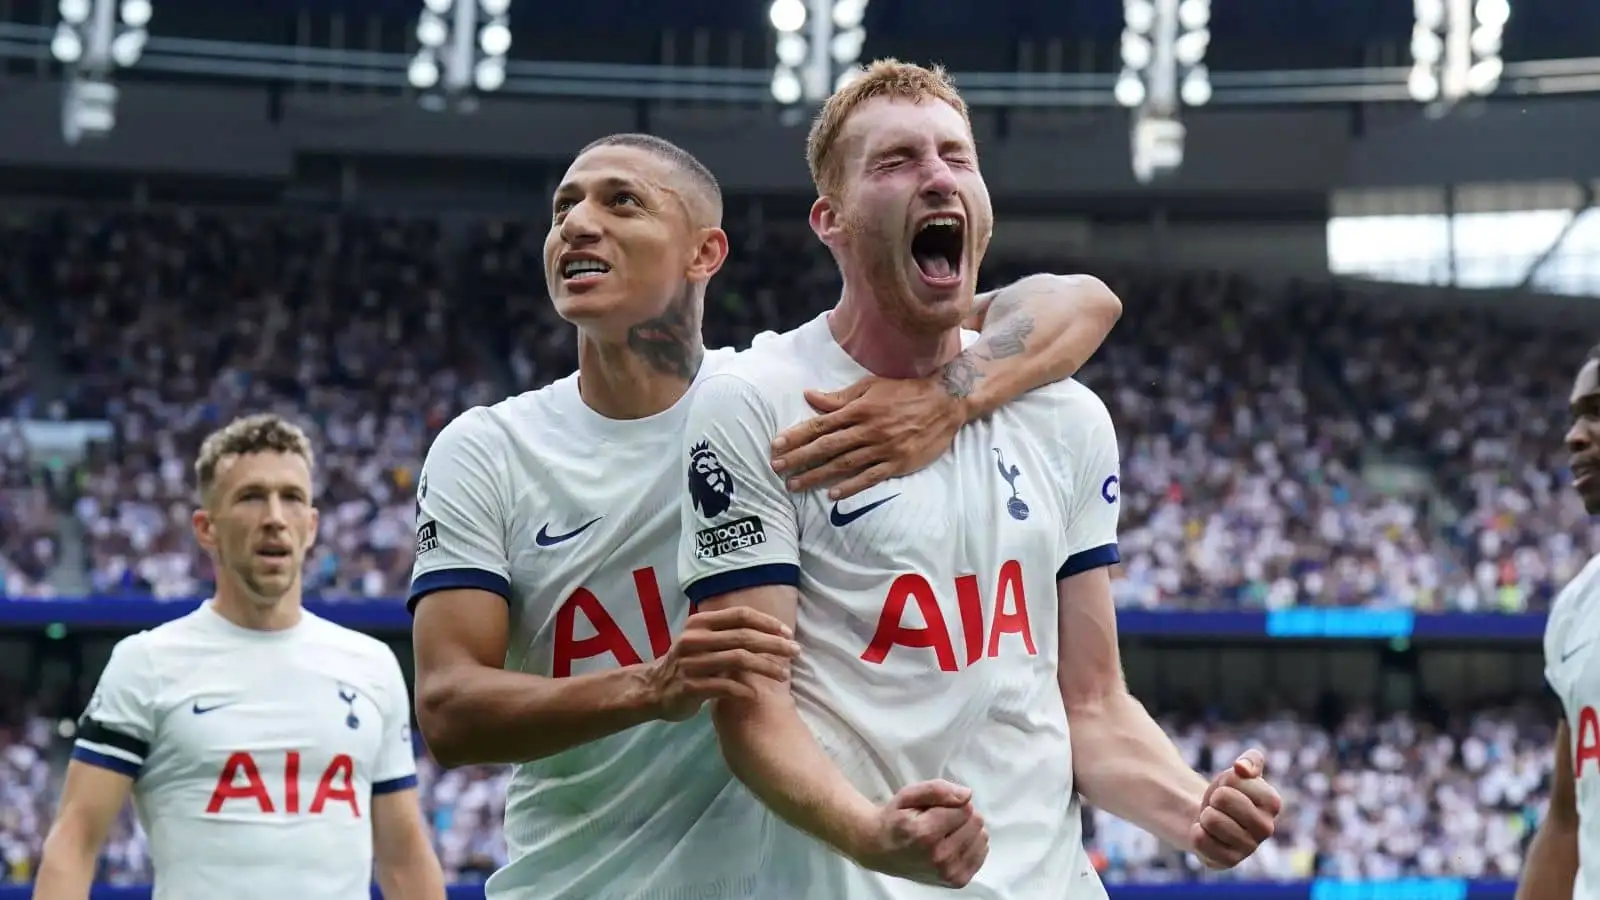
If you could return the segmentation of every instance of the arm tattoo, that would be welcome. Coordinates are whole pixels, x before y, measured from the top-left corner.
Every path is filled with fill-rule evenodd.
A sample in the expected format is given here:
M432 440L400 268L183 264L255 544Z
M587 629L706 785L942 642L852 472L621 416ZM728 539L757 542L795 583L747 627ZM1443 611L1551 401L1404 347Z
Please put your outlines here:
M969 397L977 380L984 376L978 369L975 361L966 351L941 368L941 384L950 396L959 399Z
M992 330L941 369L941 383L950 396L963 400L971 395L978 380L988 374L981 369L981 363L1013 357L1026 352L1026 340L1035 328L1034 319L1022 311L1019 294L1023 291L1012 289L1004 289L987 295L983 298L988 305L986 312L986 324L993 326Z
M699 368L703 355L702 337L699 333L699 319L696 299L692 288L686 286L682 294L671 302L662 314L634 325L627 332L628 347L657 372L689 381L693 379Z
M1034 331L1035 324L1032 317L1019 312L1013 317L1006 320L995 329L995 333L987 338L990 359L1002 359L1024 353L1026 338Z

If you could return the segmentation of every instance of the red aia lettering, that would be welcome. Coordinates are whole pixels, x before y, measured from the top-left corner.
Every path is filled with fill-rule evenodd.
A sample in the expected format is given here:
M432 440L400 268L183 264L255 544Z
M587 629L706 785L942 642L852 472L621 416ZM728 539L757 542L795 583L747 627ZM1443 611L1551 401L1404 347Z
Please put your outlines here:
M1574 756L1575 777L1583 777L1586 761L1591 761L1600 766L1600 718L1593 707L1585 706L1580 710Z
M206 808L207 814L217 814L229 800L253 800L259 812L269 814L277 811L273 799L253 755L243 750L229 754ZM360 818L359 802L354 785L354 767L352 757L339 753L333 758L320 777L308 813L320 816L329 802L347 803L354 817ZM299 780L301 757L299 751L286 751L284 768L284 813L297 814L301 813Z
M881 664L895 645L933 650L941 671L958 671L954 645L936 595L928 579L916 574L905 574L897 577L891 585L874 635L861 657L865 662ZM983 604L976 575L962 575L955 580L956 597L965 654L964 666L971 666L985 656L998 657L1002 635L1012 633L1020 635L1028 655L1037 654L1027 611L1020 563L1012 559L1000 567L995 594L994 612L985 641ZM926 625L921 627L902 624L905 611L909 603L915 603Z
M643 660L614 619L595 595L586 588L579 588L562 605L556 613L552 667L553 678L570 677L574 662L610 653L619 666L638 665ZM632 572L637 600L651 646L652 658L659 658L668 652L672 640L658 582L653 568L647 567ZM594 636L575 638L577 617L580 611L594 631Z

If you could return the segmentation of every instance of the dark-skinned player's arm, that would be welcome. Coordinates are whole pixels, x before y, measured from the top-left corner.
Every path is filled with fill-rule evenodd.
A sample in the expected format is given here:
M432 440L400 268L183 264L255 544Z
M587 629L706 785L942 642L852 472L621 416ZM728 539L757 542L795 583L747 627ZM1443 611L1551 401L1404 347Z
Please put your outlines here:
M98 868L97 862L111 828L130 795L150 753L158 717L155 705L159 692L157 662L146 644L147 634L137 634L117 642L78 728L56 814L46 837L32 896L38 900L88 900Z
M1577 810L1572 741L1568 721L1563 716L1557 725L1554 749L1555 757L1547 812L1528 848L1514 900L1571 900L1579 864L1579 816Z
M1076 385L1070 404L1062 410L1062 476L1072 480L1066 517L1068 555L1058 571L1059 635L1058 681L1071 730L1074 779L1078 792L1090 803L1137 825L1174 847L1195 853L1211 868L1228 868L1248 857L1272 832L1282 801L1263 777L1264 757L1252 749L1210 782L1189 767L1174 744L1126 685L1120 659L1110 567L1120 561L1116 528L1121 496L1118 449L1113 422L1103 402L1088 389Z
M713 720L724 755L734 774L780 817L867 868L928 883L959 887L969 882L987 854L987 832L972 806L970 789L942 781L921 782L902 788L891 801L880 806L861 793L820 746L799 712L788 681L757 678L754 695L722 698L713 705ZM679 571L686 593L699 611L755 610L795 627L801 602L797 512L794 502L768 464L767 449L776 430L773 409L756 387L735 374L716 374L704 380L693 397L686 424L684 449L689 483L683 501Z
M511 561L516 550L508 545L512 499L508 473L515 471L495 437L500 428L481 407L463 414L442 431L428 452L418 487L418 549L409 601L414 617L417 721L433 755L444 765L521 762L546 757L652 720L688 718L708 699L752 691L740 678L756 673L782 681L795 648L780 622L750 610L691 617L665 656L647 663L558 679L503 668L511 638Z
M1590 582L1586 572L1567 586L1553 602L1547 620L1543 641L1544 678L1555 707L1562 710L1556 731L1552 777L1547 810L1528 848L1516 894L1516 900L1571 900L1580 863L1579 852L1580 821L1576 793L1576 774L1581 771L1571 729L1571 717L1575 707L1562 699L1572 694L1572 678L1583 670L1587 656L1575 652L1586 641L1574 626L1575 611L1583 608Z
M949 363L925 378L899 380L870 377L835 392L808 391L806 397L820 415L787 429L772 443L773 469L788 478L789 489L800 492L831 484L830 496L836 499L856 494L882 481L924 468L948 448L961 427L1031 390L1075 375L1100 347L1122 314L1121 300L1102 282L1093 276L1036 274L999 290L978 295L968 327L981 332L979 339Z

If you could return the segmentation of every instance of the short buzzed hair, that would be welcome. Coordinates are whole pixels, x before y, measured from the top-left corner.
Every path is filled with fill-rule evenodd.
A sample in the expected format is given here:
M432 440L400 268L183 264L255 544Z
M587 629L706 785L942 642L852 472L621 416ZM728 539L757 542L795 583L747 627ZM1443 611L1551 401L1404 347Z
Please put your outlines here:
M929 68L888 57L871 63L847 84L828 98L813 123L807 141L807 160L813 180L820 195L833 195L841 187L844 155L837 147L843 129L856 110L865 103L879 97L908 100L918 103L930 101L948 104L958 112L972 130L968 108L945 69L938 64Z
M308 470L314 465L314 457L309 438L301 428L277 415L257 414L236 419L207 436L202 442L194 467L198 495L201 503L205 502L215 484L220 464L226 459L247 454L273 452L296 455L305 460Z
M693 154L672 142L658 136L641 133L621 133L605 136L593 141L584 147L577 155L581 156L592 150L608 146L627 147L642 150L663 159L689 178L694 187L709 204L714 218L713 224L720 224L723 211L723 200L720 185L711 171Z

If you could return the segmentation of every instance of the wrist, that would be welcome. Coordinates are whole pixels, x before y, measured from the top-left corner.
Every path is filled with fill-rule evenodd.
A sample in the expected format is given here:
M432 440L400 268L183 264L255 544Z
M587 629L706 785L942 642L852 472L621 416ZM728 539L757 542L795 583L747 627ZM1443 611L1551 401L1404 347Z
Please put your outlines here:
M878 824L879 808L857 793L843 808L828 841L844 856L865 867L868 860L876 855L879 849L880 839Z
M629 687L625 695L627 705L649 720L669 720L666 698L667 694L657 661L628 667L622 670L629 674Z
M1199 791L1186 791L1181 807L1184 815L1177 824L1180 829L1168 839L1173 846L1185 853L1193 855L1198 855L1195 839L1195 826L1199 824L1199 817L1203 807L1203 799L1207 785L1201 785Z

